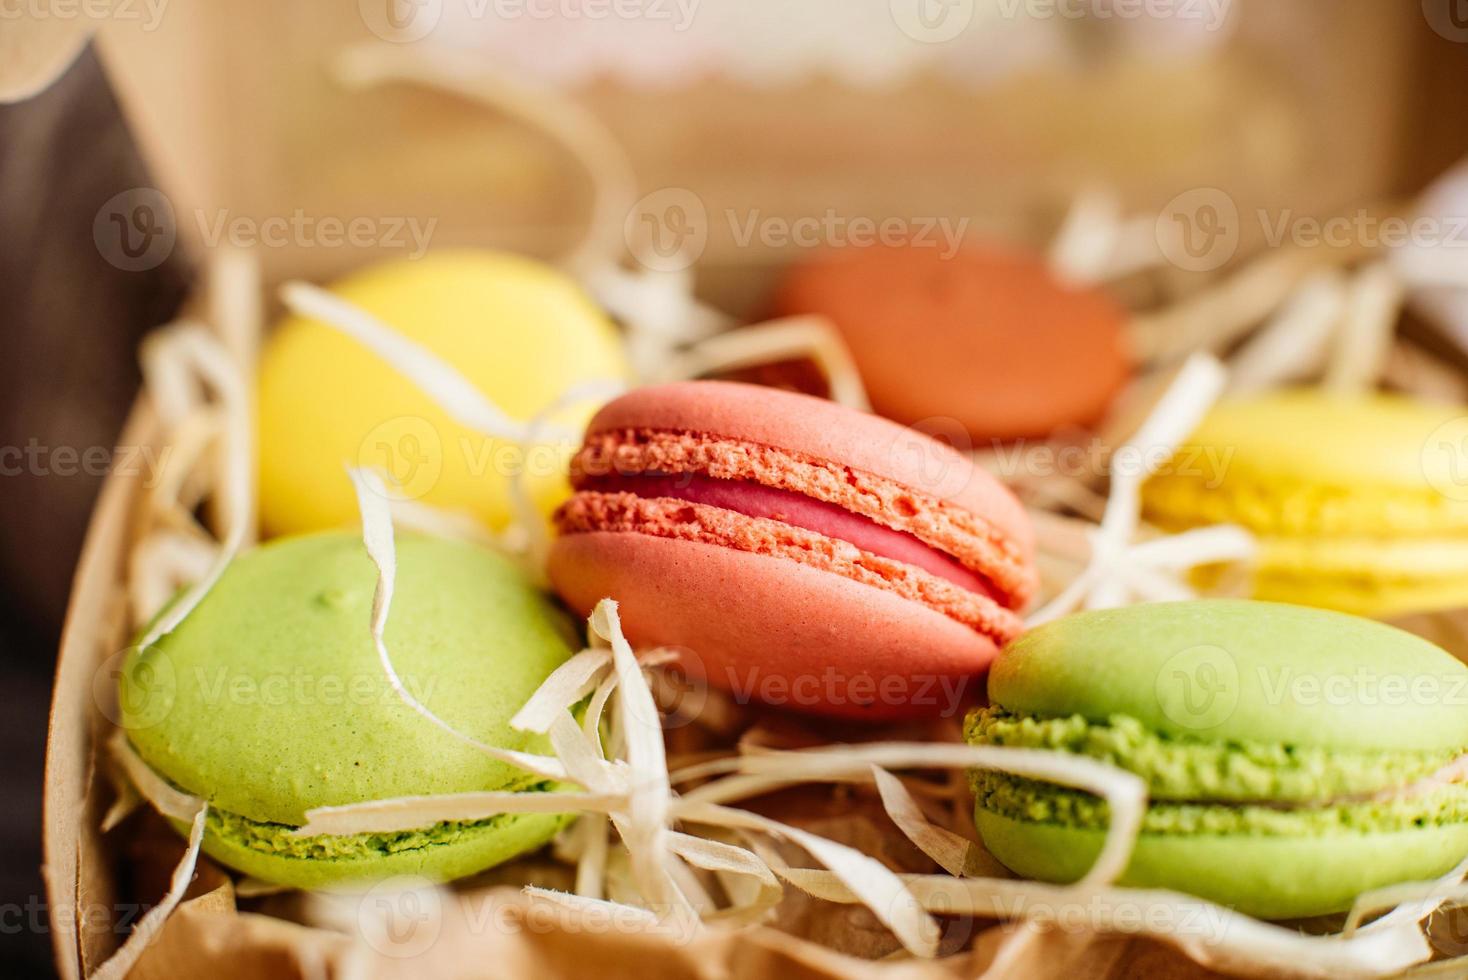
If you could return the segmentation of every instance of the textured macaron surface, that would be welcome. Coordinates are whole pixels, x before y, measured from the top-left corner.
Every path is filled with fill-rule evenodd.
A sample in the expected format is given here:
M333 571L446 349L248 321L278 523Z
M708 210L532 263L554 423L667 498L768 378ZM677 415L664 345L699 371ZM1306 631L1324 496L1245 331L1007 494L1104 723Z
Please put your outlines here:
M1103 291L1060 283L1038 257L991 248L931 248L911 244L833 249L793 268L775 297L775 310L778 315L819 314L832 319L850 348L877 411L904 424L937 418L958 420L976 440L1042 436L1062 426L1095 422L1130 374L1124 342L1126 312Z
M548 575L566 604L585 614L605 595L619 599L627 636L637 644L681 648L686 666L737 697L865 720L955 714L977 694L977 681L1002 644L1024 629L1020 613L1037 589L1032 528L1022 506L1005 487L951 447L895 423L810 396L736 383L700 381L637 389L597 413L572 464L573 497L557 511L558 536L549 554Z
M1445 427L1466 414L1463 407L1432 405L1389 394L1335 396L1315 389L1292 389L1260 396L1227 400L1215 407L1180 449L1173 462L1145 486L1145 502L1155 515L1178 522L1234 521L1264 533L1361 535L1424 532L1468 531L1468 491L1457 497L1442 492L1441 487L1468 486L1468 474L1454 471L1462 462L1453 445L1445 447L1435 440L1453 436Z
M1143 487L1148 518L1170 529L1236 522L1260 536L1256 596L1329 607L1362 614L1386 616L1406 611L1456 606L1468 601L1468 472L1461 449L1468 421L1463 407L1431 405L1391 394L1334 395L1315 389L1297 389L1220 402L1161 473Z
M1033 531L1022 507L1007 488L951 448L911 428L822 399L796 393L738 383L701 381L640 388L606 405L593 418L587 430L589 444L596 435L642 430L693 433L784 450L787 454L833 465L841 470L871 474L982 517L1021 551L1033 548Z
M377 573L355 533L326 533L271 542L237 559L202 601L171 634L129 655L119 684L124 727L139 755L166 780L245 821L298 825L309 808L409 795L532 788L540 779L482 754L445 732L400 701L380 663L368 628ZM478 546L409 534L398 537L396 590L384 637L401 682L413 696L459 732L503 748L539 750L540 741L510 728L507 722L552 670L570 655L567 624L553 606L506 559Z
M271 331L261 352L258 395L260 508L263 525L274 536L354 526L358 513L350 484L341 477L342 460L387 469L406 492L429 504L472 514L491 527L502 527L514 514L508 477L522 462L520 446L465 427L407 376L366 345L313 318L291 315ZM332 293L450 365L511 419L530 420L577 383L625 379L626 367L616 327L573 279L554 267L517 255L472 249L434 250L418 259L381 262L362 269L329 286ZM569 447L557 461L530 460L526 486L532 498L547 514L569 494L563 474ZM595 405L582 402L555 416L557 422L576 430L589 417Z
M721 481L744 482L795 494L841 509L877 525L907 535L985 578L1002 608L1020 609L1034 593L1033 534L1026 514L1009 491L954 450L913 430L809 396L722 382L694 382L642 389L609 404L591 421L584 448L573 462L573 486L593 491L610 476L707 477Z
M1242 739L1216 740L1201 736L1169 736L1148 728L1134 717L1114 715L1103 722L1093 722L1078 714L1053 717L1015 714L993 706L970 715L965 736L971 743L1082 754L1128 770L1144 778L1151 800L1254 802L1312 802L1356 796L1371 796L1385 789L1410 785L1430 779L1461 756L1461 748L1409 749L1347 749Z
M1032 629L1008 647L992 669L989 686L990 701L1014 714L1051 718L1075 715L1100 724L1117 715L1135 719L1147 729L1171 737L1226 742L1282 744L1333 751L1459 751L1468 746L1468 667L1423 638L1381 623L1326 610L1257 601L1216 599L1152 604L1074 614Z
M964 737L973 744L1074 753L1125 769L1144 779L1149 797L1136 845L1121 883L1186 891L1265 917L1307 916L1343 910L1359 892L1381 885L1440 874L1462 859L1468 836L1468 667L1419 637L1376 622L1320 609L1241 600L1199 600L1079 613L1039 626L1005 648L990 674L989 705L968 717ZM1017 873L1050 881L1074 881L1098 854L1111 816L1106 800L1083 791L994 769L972 772L978 827L991 853Z

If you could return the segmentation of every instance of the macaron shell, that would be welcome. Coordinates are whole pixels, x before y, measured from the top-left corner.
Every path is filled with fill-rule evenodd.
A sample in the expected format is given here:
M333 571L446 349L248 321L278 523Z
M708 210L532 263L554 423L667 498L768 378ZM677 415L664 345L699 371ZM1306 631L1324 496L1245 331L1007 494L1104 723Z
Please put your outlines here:
M617 599L625 633L635 645L682 647L690 670L742 701L754 700L810 712L870 720L955 714L978 693L978 678L997 652L990 638L916 602L794 562L700 543L595 531L560 537L551 550L549 572L556 589L573 609L585 615L604 596Z
M1468 540L1452 538L1418 539L1407 537L1361 539L1351 538L1266 537L1260 539L1260 558L1253 582L1254 595L1262 599L1322 607L1380 619L1414 612L1468 607Z
M1442 427L1468 414L1468 407L1432 404L1392 394L1336 395L1314 388L1293 388L1254 397L1228 399L1217 404L1186 442L1181 452L1215 449L1224 485L1234 481L1295 482L1311 486L1333 487L1346 491L1431 491L1437 480L1458 487L1460 479L1452 468L1459 458L1434 442Z
M803 565L850 580L928 607L1001 643L1024 629L1020 617L997 602L989 593L971 590L906 563L867 552L847 542L779 520L751 517L731 510L669 498L644 498L629 494L602 494L586 492L578 494L558 512L563 536L587 533L609 533L693 542Z
M492 527L501 527L512 517L508 476L524 457L519 446L472 431L455 420L413 382L364 345L315 320L288 315L268 336L260 357L258 401L260 512L266 530L272 537L354 525L359 517L352 488L342 474L343 462L386 469L411 497L439 507L469 512ZM528 420L576 383L627 376L616 328L573 279L551 266L511 254L474 250L435 250L415 260L388 261L365 268L330 286L331 291L448 362L511 418ZM568 494L563 472L571 447L560 447L559 459L534 457L528 483L533 497L547 513ZM573 405L555 419L573 431L580 428L595 406Z
M1218 523L1240 523L1262 541L1253 593L1260 598L1302 603L1378 617L1468 605L1468 561L1461 541L1468 530L1468 484L1460 470L1462 440L1468 433L1468 407L1430 404L1391 394L1337 395L1310 387L1227 400L1216 406L1166 467L1142 488L1147 518L1173 530Z
M1199 896L1257 917L1272 919L1299 918L1348 910L1356 896L1371 889L1400 882L1430 880L1452 869L1468 852L1468 823L1389 833L1290 837L1169 835L1145 834L1139 836L1128 867L1117 883L1140 888L1161 888ZM1047 882L1070 883L1082 877L1098 857L1106 835L1102 831L1014 820L979 808L974 816L987 849L1007 867L1021 876Z
M398 875L420 876L436 882L446 882L470 875L546 845L572 818L568 815L524 814L506 816L482 828L473 828L456 834L451 842L423 847L383 852L363 859L299 858L267 853L208 830L201 845L206 854L229 867L262 880L301 889L359 888L366 884ZM188 834L187 826L174 824L181 833Z
M356 533L330 532L274 541L236 559L196 609L170 634L128 658L120 681L124 725L131 743L150 766L185 791L206 797L212 806L257 821L298 826L306 809L400 796L521 788L541 780L478 751L438 728L399 699L379 662L369 630L376 571ZM545 739L510 729L508 720L570 652L563 616L508 560L485 547L404 533L397 538L396 590L384 638L401 681L429 710L460 731L501 748L542 751Z
M1331 611L1274 603L1222 599L1150 604L1075 614L1034 628L1009 645L992 670L988 690L991 701L1017 713L1049 717L1076 714L1099 722L1115 714L1136 718L1150 729L1176 736L1357 749L1459 750L1468 745L1468 667L1426 640L1387 625Z
M819 314L829 317L847 340L877 412L907 424L935 418L957 420L977 440L1043 436L1063 426L1096 422L1129 376L1124 309L1101 290L1058 283L1039 257L970 246L957 249L903 245L834 249L792 269L774 301L776 315Z
M1019 502L1003 484L947 445L904 426L815 397L731 382L700 381L639 388L604 407L590 422L588 434L630 429L672 430L707 434L770 446L871 473L958 506L989 521L1026 554L1033 552L1033 527Z
M1333 576L1315 572L1306 577L1272 569L1265 569L1257 573L1254 582L1253 594L1266 600L1326 608L1379 619L1390 619L1411 614L1468 607L1468 575L1439 579L1417 578L1407 580L1378 576L1367 570L1349 576Z
M1019 544L984 516L913 489L900 482L838 463L754 442L702 433L640 429L588 434L582 450L573 460L572 484L581 492L557 513L557 522L564 533L568 514L586 494L604 489L656 495L665 477L686 492L707 476L709 484L725 483L728 492L737 492L740 484L773 489L832 506L890 530L909 535L954 560L987 581L983 590L1011 609L1023 609L1038 587L1038 577L1027 542ZM859 543L838 533L834 537Z

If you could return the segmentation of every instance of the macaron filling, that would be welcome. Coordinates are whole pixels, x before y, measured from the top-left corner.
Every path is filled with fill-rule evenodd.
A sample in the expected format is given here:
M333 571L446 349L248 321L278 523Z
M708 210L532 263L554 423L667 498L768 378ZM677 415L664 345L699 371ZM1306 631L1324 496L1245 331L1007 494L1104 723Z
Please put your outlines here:
M1146 779L1152 800L1256 801L1317 803L1372 796L1387 788L1406 788L1433 778L1464 757L1454 750L1356 750L1233 740L1225 742L1167 736L1147 728L1139 719L1115 714L1103 722L1093 722L1078 714L1062 717L1019 715L995 706L971 713L966 724L966 739L973 743L1018 748L1069 751L1122 767Z
M1468 771L1463 750L1347 750L1316 747L1174 737L1151 731L1137 719L1118 715L1098 724L1078 715L1047 718L1014 714L997 705L972 712L965 725L965 739L974 744L1075 752L1128 770L1146 779L1150 801L1142 828L1143 833L1279 835L1382 832L1459 823L1468 819ZM979 808L1013 820L1104 830L1109 820L1106 801L1088 793L998 771L976 770L970 775Z
M1225 803L1213 801L1151 802L1144 815L1141 830L1144 834L1298 836L1359 833L1382 833L1461 824L1468 820L1468 785L1455 782L1420 795L1407 795L1375 800L1285 806L1262 803ZM971 776L977 804L984 811L1018 821L1104 831L1109 824L1109 811L1105 800L1080 791L991 771L978 771Z
M791 491L744 480L718 479L695 473L674 474L654 472L634 475L612 474L585 479L581 489L605 493L623 492L646 498L671 498L717 507L749 516L779 521L849 543L866 552L914 566L970 591L997 600L998 596L991 583L950 556L918 539L914 535L882 526L868 518L835 505Z
M1160 475L1149 480L1144 490L1144 500L1151 519L1168 527L1183 528L1212 523L1236 523L1265 535L1372 538L1383 536L1383 528L1391 528L1393 541L1405 535L1439 536L1468 531L1468 503L1451 499L1427 486L1416 488L1381 486L1328 486L1274 476L1231 473L1227 483L1215 486L1208 481L1185 475Z
M210 807L205 820L208 832L237 846L274 857L315 861L338 861L369 860L384 856L460 843L480 834L495 831L525 817L521 814L501 814L479 821L447 821L412 830L341 835L294 836L295 827L285 824L253 820L239 814ZM532 792L552 788L547 782L521 791Z
M692 476L751 484L790 493L912 538L978 576L997 605L1007 610L1023 609L1037 589L1037 577L1031 562L1032 548L1022 510L1015 504L996 517L978 513L890 478L831 461L768 445L703 433L649 429L614 429L590 432L572 463L571 484L579 491L590 491L598 479L672 475L682 481ZM833 528L840 534L857 533L870 543L871 537L847 522ZM966 480L961 473L948 473L948 482L959 486ZM827 510L819 520L831 520Z
M643 497L629 492L609 493L582 490L558 511L557 522L561 536L600 534L634 535L705 545L794 562L916 601L986 636L1004 639L1018 634L1024 626L1019 616L988 596L964 588L913 565L867 552L848 542L778 520L744 515L733 510L671 497Z

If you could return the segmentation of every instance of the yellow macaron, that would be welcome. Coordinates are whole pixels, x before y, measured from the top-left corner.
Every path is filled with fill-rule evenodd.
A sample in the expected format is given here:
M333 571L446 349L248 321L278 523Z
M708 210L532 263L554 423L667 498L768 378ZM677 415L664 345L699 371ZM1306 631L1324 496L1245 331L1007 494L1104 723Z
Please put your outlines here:
M1301 388L1222 401L1166 466L1143 487L1147 519L1172 530L1217 523L1238 523L1258 535L1261 547L1255 582L1257 598L1326 607L1376 617L1468 605L1468 408L1430 404L1381 393L1337 395L1318 389Z
M405 497L473 515L491 527L500 528L511 518L510 477L524 467L533 500L547 514L570 492L564 474L574 443L525 454L516 443L481 435L456 422L416 385L367 347L318 321L290 315L270 335L261 356L259 380L260 500L262 525L271 536L349 525L357 520L356 502L343 464L375 466L390 474ZM331 285L331 291L449 363L510 418L529 419L574 385L600 379L625 380L628 370L614 325L573 280L554 268L527 258L487 251L455 250L370 266ZM554 417L577 435L596 405L587 403Z

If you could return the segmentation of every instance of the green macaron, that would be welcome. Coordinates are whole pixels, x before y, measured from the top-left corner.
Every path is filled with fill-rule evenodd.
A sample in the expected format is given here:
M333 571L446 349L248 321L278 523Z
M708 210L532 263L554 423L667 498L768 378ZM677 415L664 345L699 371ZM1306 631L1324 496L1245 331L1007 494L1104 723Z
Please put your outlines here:
M541 778L494 759L443 730L399 699L379 661L369 629L377 573L359 537L344 532L280 539L239 557L176 629L150 645L131 651L120 677L121 718L130 744L145 763L169 783L208 802L203 850L228 866L269 881L308 889L404 874L447 880L475 872L540 846L570 819L564 815L503 815L476 822L444 823L410 832L294 837L308 809L397 797L491 790L533 792L550 788ZM456 731L498 748L545 752L544 739L510 729L509 720L552 671L570 656L568 622L506 559L480 546L415 535L398 538L396 587L384 639L403 686Z
M1385 884L1440 876L1468 855L1468 790L1461 761L1468 749L1468 667L1426 640L1383 624L1329 611L1266 602L1201 600L1080 613L1039 626L1005 648L989 677L990 706L969 715L965 737L974 744L1058 750L1095 758L1134 772L1147 783L1149 802L1134 851L1120 884L1185 891L1263 918L1293 918L1342 911L1362 892ZM1083 876L1099 853L1109 821L1106 801L1082 791L991 770L974 772L977 826L989 851L1020 876L1068 883Z

